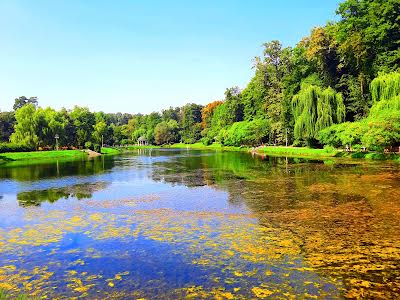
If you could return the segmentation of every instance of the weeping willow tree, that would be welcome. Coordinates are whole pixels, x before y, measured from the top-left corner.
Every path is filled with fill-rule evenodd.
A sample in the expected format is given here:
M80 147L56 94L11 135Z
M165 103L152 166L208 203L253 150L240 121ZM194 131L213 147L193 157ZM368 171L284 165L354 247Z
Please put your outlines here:
M394 97L400 94L400 72L392 72L394 73L384 74L379 76L372 81L370 87L372 98L375 102L389 100Z
M377 150L382 150L391 146L400 146L400 72L394 72L387 74L383 74L374 79L371 83L370 89L374 103L366 120L366 131L362 139L363 144L370 148Z
M400 110L400 72L392 72L394 73L384 74L379 76L372 81L370 87L372 98L374 102L373 106L371 108L370 117L378 115L381 111L388 110L392 110L396 111Z
M333 126L328 128L320 133L319 138L320 142L337 146L344 146L347 144L357 143L361 146L364 146L371 150L385 151L383 150L389 147L396 147L396 152L400 144L400 72L381 75L374 79L371 83L370 89L374 103L370 110L368 117L360 121L351 123L344 123L338 126Z
M332 125L344 122L345 116L345 108L342 96L340 93L336 93L335 90L329 87L324 89L314 85L304 85L298 94L293 97L292 104L293 113L295 121L294 132L295 137L298 141L303 140L310 144L316 139L319 131Z

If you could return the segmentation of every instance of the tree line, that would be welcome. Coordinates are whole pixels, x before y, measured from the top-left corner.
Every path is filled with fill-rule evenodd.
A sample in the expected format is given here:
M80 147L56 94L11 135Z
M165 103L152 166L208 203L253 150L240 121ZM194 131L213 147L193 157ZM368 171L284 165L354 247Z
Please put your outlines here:
M135 143L138 138L143 137L150 143L161 144L180 142L189 143L201 141L205 144L217 142L227 145L257 145L261 143L343 147L347 145L380 150L400 143L400 0L346 0L337 7L338 20L312 29L310 35L303 38L293 47L284 47L278 40L263 44L263 54L255 58L253 66L254 74L247 86L242 90L236 87L226 89L224 98L212 102L204 106L192 103L144 115L93 113L86 108L78 107L56 111L50 108L37 108L37 99L21 97L15 100L14 112L0 112L0 140L36 147L54 144L54 135L59 134L61 145L74 145L84 147L99 147L103 138L106 145Z

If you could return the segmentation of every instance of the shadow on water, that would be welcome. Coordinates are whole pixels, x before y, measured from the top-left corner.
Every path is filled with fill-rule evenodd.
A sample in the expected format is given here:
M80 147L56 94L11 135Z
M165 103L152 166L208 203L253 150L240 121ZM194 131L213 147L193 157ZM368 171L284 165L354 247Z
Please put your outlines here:
M11 163L0 167L0 179L6 179L24 182L29 182L52 178L71 176L88 176L104 172L113 168L114 166L114 160L103 156L104 157L97 157L90 159L59 160L49 161L40 161L40 163L35 163L33 162L21 164L20 162L15 162L19 164Z
M42 190L36 190L18 193L17 198L19 205L24 207L31 206L40 206L41 203L46 201L52 203L53 203L61 199L75 198L79 200L84 199L90 199L94 191L99 191L106 188L110 184L106 182L97 182L95 183L91 183L79 184L65 187L61 188L53 188Z

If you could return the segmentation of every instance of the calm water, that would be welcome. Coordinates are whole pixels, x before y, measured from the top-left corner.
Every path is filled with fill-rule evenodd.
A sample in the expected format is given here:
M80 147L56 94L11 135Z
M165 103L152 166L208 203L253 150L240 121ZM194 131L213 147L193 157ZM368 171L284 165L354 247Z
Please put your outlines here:
M400 298L400 166L395 164L379 164L309 161L298 159L255 157L245 153L209 152L178 150L147 150L119 156L97 158L93 160L46 163L26 166L12 165L0 168L0 288L12 295L25 294L55 298L177 299L184 298L196 299L317 298Z

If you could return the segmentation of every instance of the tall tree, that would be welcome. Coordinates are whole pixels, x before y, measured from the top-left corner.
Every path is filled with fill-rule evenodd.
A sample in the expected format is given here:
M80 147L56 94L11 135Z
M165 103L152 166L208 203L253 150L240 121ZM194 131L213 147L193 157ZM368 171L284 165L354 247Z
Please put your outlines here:
M36 108L34 104L27 104L20 108L15 112L16 123L14 127L14 132L11 136L10 140L14 143L36 148L39 141L39 137L37 136L38 124L37 120L35 117Z
M179 141L178 140L178 135L179 127L177 121L172 119L167 121L163 121L157 124L154 131L155 139L156 144L167 144L175 142Z
M95 118L94 114L90 112L88 108L84 107L75 106L73 110L71 111L70 116L76 129L76 141L78 146L83 146L86 142L90 141L93 128L93 126L95 123Z
M341 94L335 92L332 88L322 89L320 87L312 85L304 85L298 94L294 96L292 103L293 105L293 112L295 120L294 134L296 139L300 141L303 140L309 145L313 145L316 141L319 131L336 123L340 123L344 122L345 114L345 107L343 103L343 99Z
M201 138L200 134L201 130L201 120L202 122L201 116L202 106L192 103L186 105L182 107L181 114L182 115L181 120L181 135L184 142L189 143L193 143Z
M15 113L13 112L0 112L0 141L6 142L9 141L10 137L14 130L15 118Z
M13 107L14 111L18 110L19 109L28 104L32 104L36 107L38 106L38 102L37 97L32 97L28 98L24 96L22 96L20 97L15 99L15 101Z

